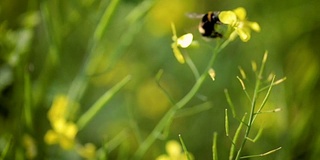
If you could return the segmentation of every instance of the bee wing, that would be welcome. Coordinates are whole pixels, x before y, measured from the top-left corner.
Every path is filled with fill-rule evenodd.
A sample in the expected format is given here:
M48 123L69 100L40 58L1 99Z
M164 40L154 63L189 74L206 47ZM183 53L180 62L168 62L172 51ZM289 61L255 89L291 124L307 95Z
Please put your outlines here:
M192 19L200 19L206 14L192 13L188 13L184 14L189 18Z

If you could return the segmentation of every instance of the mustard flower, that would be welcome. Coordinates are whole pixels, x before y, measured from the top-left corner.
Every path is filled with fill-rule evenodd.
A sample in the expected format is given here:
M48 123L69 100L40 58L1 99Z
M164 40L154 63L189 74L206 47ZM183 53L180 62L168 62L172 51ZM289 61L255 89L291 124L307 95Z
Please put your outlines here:
M190 46L193 41L193 34L189 33L183 35L177 38L176 31L173 23L172 25L173 36L172 38L173 42L171 46L173 50L174 55L179 63L183 64L184 62L185 64L185 60L179 48L186 48Z
M36 144L34 138L27 134L24 134L23 137L23 145L25 149L25 154L28 160L29 159L35 159L35 158L38 154L38 152Z
M175 140L171 140L166 143L166 150L167 154L166 154L161 155L155 159L158 160L186 160L188 159L185 153L182 152L182 148L180 144L176 141Z
M55 144L60 144L60 146L64 149L70 149L74 146L75 142L75 137L78 131L76 124L67 121L65 116L67 111L67 107L70 103L67 97L63 95L60 95L55 98L51 107L48 113L48 118L50 122L52 127L45 135L44 139L46 143L50 145Z
M79 145L76 149L76 150L79 154L82 157L86 159L94 159L96 155L96 146L94 144L90 143L86 143L85 145Z
M223 23L231 26L234 30L230 35L229 39L232 40L234 40L238 34L240 38L243 42L247 42L250 38L251 36L250 34L251 30L258 32L260 31L260 27L258 23L249 21L246 18L246 11L244 8L240 7L232 11L224 11L220 12L219 16L219 20Z

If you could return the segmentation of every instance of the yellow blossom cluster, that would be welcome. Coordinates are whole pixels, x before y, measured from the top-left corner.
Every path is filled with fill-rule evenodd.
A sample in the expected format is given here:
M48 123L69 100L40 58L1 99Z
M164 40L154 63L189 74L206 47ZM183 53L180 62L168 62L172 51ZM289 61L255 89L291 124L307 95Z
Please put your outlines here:
M163 154L157 157L156 160L186 160L188 159L186 154L182 152L182 148L180 144L178 144L180 143L174 140L171 140L166 143L166 150L167 154ZM190 156L192 157L191 154Z
M239 7L231 11L220 11L218 17L221 24L227 25L231 28L231 32L226 38L230 41L234 40L238 35L242 41L245 42L249 41L251 37L251 30L255 31L256 32L260 32L261 29L259 24L256 22L252 22L247 20L246 15L246 11L243 7ZM178 37L176 33L175 27L173 23L172 24L172 30L173 34L172 38L173 42L171 45L174 55L178 62L182 64L185 63L185 59L180 49L188 47L194 43L195 44L193 40L193 35L192 33L188 33Z
M246 11L243 7L239 7L232 11L224 11L220 12L219 16L219 20L224 24L230 25L234 30L229 37L230 40L234 40L238 34L240 38L243 42L247 42L251 37L251 33L250 35L251 30L258 32L261 30L259 24L256 22L252 22L247 20L246 17Z
M58 144L64 149L69 149L73 148L75 141L75 137L78 131L77 125L72 122L67 121L66 117L67 109L67 108L70 103L69 99L64 95L59 95L57 96L56 96L50 109L47 115L52 127L46 134L44 138L45 142L48 144Z

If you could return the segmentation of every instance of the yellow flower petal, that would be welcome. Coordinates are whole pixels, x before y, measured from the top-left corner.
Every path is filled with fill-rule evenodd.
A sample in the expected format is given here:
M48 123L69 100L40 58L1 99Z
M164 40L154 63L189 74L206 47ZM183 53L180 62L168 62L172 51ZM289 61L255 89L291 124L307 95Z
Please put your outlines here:
M231 11L223 11L221 12L220 12L219 16L219 20L223 23L225 24L234 25L237 20L237 17L235 13Z
M77 152L83 157L87 159L94 159L96 155L96 146L94 144L90 143L86 143L83 147L82 145L77 148Z
M240 38L243 42L247 42L250 38L251 36L250 35L250 31L248 30L242 29L238 29L236 30Z
M157 160L170 160L172 159L168 156L163 154L163 155L158 156L156 159Z
M257 31L255 32L260 32L261 29L258 23L256 22L248 22L248 24L252 30Z
M23 137L23 145L25 150L25 154L27 159L35 159L36 155L37 157L38 152L37 147L35 143L35 140L30 135L26 134L24 134Z
M174 43L176 42L172 43L172 47L174 54L174 55L178 62L182 64L185 63L185 60L176 43Z
M240 20L245 20L246 16L246 11L243 7L239 7L235 9L234 12L239 19Z
M59 139L59 135L55 132L52 130L48 130L50 131L47 131L45 135L44 140L48 145L49 143L49 145L58 143Z
M172 140L168 142L167 142L166 146L166 150L169 156L171 157L175 157L180 156L182 149L180 145L177 141L173 140Z
M71 140L67 138L62 136L61 138L60 136L59 142L61 143L59 143L61 147L62 148L66 150L72 149L74 145L74 140Z
M61 119L58 119L52 122L52 126L54 130L58 133L64 133L65 131L65 123L66 125L65 119L59 118Z
M59 95L55 97L53 101L52 105L48 113L48 118L51 122L56 120L57 119L64 117L66 112L66 107L68 106L69 102L68 98L64 95Z
M173 34L172 39L174 41L176 41L177 38L176 31L174 23L171 22L171 26Z
M193 35L191 33L187 33L189 34L186 34L178 38L177 41L178 46L180 46L182 48L187 48L192 43L193 39Z
M251 38L250 33L251 30L258 32L261 30L259 24L256 22L251 22L246 20L246 11L243 7L239 7L232 11L226 11L220 12L219 18L222 23L227 24L233 28L235 30L230 34L229 39L229 40L233 40L235 39L238 34L240 38L243 42L246 42Z
M229 39L231 41L235 40L238 35L236 30L235 30L230 34Z
M73 123L67 123L65 127L65 133L64 131L65 136L71 139L74 139L78 131L78 130L77 126Z

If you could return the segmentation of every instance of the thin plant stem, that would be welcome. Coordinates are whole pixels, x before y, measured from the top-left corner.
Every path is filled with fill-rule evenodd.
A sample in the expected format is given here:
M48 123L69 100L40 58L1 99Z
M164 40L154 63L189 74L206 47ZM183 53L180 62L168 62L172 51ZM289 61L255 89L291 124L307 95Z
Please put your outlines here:
M182 117L184 117L196 114L197 113L198 113L211 109L209 108L213 108L212 107L209 102L207 102L191 107L179 110L180 111L176 113L175 118Z
M187 53L185 53L183 54L187 64L190 68L192 72L195 77L196 81L200 76L199 71L198 70L193 62Z
M73 81L69 90L69 97L75 101L81 99L87 87L90 76L92 76L95 74L95 70L98 64L96 60L97 54L100 54L97 51L99 44L106 32L109 25L111 19L115 12L117 7L121 0L112 0L104 12L101 19L95 29L93 37L89 43L88 52L88 58L80 72ZM134 36L141 28L143 23L141 19L142 19L151 8L154 4L155 0L147 0L149 1L144 1L139 5L132 10L125 19L128 23L129 28L127 32L120 37L120 41L121 41L114 51L110 56L110 59L106 71L107 71L116 63L118 59L122 54L125 48L126 48L130 45L132 40Z
M225 109L225 128L226 136L229 136L229 127L228 114L227 109Z
M163 72L163 70L159 70L159 71L156 76L156 82L158 86L161 90L166 96L169 100L171 103L172 104L174 105L175 104L175 100L173 98L165 88L160 84L160 80L162 76Z
M181 134L179 134L179 138L182 145L182 147L184 151L187 158L187 160L192 160L192 158L191 158L189 153L186 147L182 138Z
M234 153L235 149L235 144L236 144L240 134L240 132L242 129L244 123L241 123L240 123L238 127L232 140L232 142L229 155L229 160L232 160L233 158ZM247 113L245 113L241 120L243 122L244 122L244 121L246 117Z
M107 8L104 13L101 19L101 20L97 26L95 31L94 34L94 38L93 36L94 41L99 42L102 38L104 34L106 31L107 27L109 24L111 18L114 13L115 9L116 9L118 4L119 4L120 0L112 0Z
M123 86L129 82L130 78L130 76L127 76L121 81L109 90L103 95L90 107L88 111L83 114L79 119L77 123L77 125L80 131L96 114L97 114L99 110L101 110L106 103L113 97L115 93L119 91Z
M249 101L252 102L252 101L249 94L246 89L245 85L243 81L240 77L237 76L237 78L239 81L242 87L242 88L246 95Z
M260 137L261 136L263 131L263 127L260 127L260 128L256 136L252 141L252 142L256 142Z
M267 52L265 52L260 69L260 70L256 78L256 82L254 90L253 97L251 103L251 108L249 118L248 125L245 132L245 137L248 137L251 130L251 128L255 118L255 111L256 103L258 95L260 89L261 79L264 69L267 58ZM235 159L238 160L240 157L240 155L248 139L244 138L242 142L238 151Z
M271 91L275 78L275 76L274 76L271 82L270 86L264 99L259 108L257 112L256 111L257 114L255 114L253 118L253 122L254 121L257 115L259 112L260 113L263 108L264 107L266 103L268 98L269 98Z
M171 122L175 115L178 109L180 109L186 105L196 94L202 85L205 79L208 75L207 73L213 64L218 54L223 48L227 46L227 45L230 41L229 40L225 40L221 45L217 45L213 51L213 53L209 61L205 70L200 76L195 83L191 89L185 96L166 112L166 113L158 123L156 126L148 136L142 143L134 154L133 159L141 159L141 158L145 153L148 149L161 134L161 133L167 125Z
M103 147L101 148L106 149L106 152L109 153L114 150L121 145L121 143L125 141L128 135L127 130L123 130L121 131L114 137L110 140L104 144L103 143Z
M32 97L31 84L30 75L28 71L25 71L24 76L24 110L25 122L28 129L32 130L33 128L32 108Z
M104 12L101 19L97 25L92 39L89 43L89 48L88 55L82 69L76 77L74 81L73 81L69 90L69 98L75 101L79 100L82 96L87 87L88 83L88 77L95 69L97 64L99 64L94 61L95 56L99 53L96 50L96 49L104 34L110 22L110 20L120 0L112 0Z
M0 155L0 160L4 160L5 159L8 152L9 152L10 148L12 145L12 139L13 139L12 135L10 135L6 138L7 140L7 141L5 145L6 146L1 146L3 147Z
M236 116L235 108L230 96L227 89L225 89L224 92L228 103L231 109L233 117L235 118Z
M240 159L254 158L258 157L262 157L273 153L281 149L283 147L279 147L277 148L264 153L256 155L244 156L240 157Z
M213 155L213 160L218 160L217 145L217 137L218 133L216 132L214 132L213 138L214 136L213 141L212 151Z

